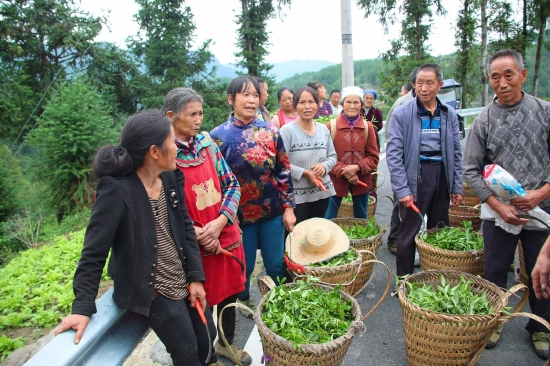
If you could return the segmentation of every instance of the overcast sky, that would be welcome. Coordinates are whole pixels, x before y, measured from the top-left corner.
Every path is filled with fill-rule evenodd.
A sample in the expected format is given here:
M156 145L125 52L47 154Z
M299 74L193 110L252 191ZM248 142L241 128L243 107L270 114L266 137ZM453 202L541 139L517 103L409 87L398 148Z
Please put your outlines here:
M283 19L271 19L268 23L270 38L269 54L265 60L270 63L275 63L297 59L325 60L337 63L342 61L341 37L340 0L295 0ZM184 3L192 9L196 26L196 41L201 43L207 39L213 40L210 50L222 64L235 63L236 33L235 15L240 13L240 0L188 0ZM390 48L390 41L399 35L401 27L400 23L391 27L389 32L386 36L376 17L364 18L364 11L358 8L352 0L352 25L353 55L355 60L372 59ZM137 12L139 6L132 0L81 0L81 8L99 16L104 10L110 10L109 19L111 32L105 27L97 40L112 42L124 48L126 37L136 34L138 28L133 19L133 15ZM448 14L444 17L437 17L433 27L430 41L433 55L447 54L455 51L454 38L458 2L444 1Z

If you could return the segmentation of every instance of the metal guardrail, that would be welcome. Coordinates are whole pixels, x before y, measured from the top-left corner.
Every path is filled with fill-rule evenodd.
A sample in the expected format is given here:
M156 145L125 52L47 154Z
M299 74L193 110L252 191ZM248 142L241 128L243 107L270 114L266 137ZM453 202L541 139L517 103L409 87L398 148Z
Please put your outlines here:
M98 312L92 316L79 345L74 344L75 330L70 330L60 334L51 341L24 365L29 366L67 366L71 365L80 366L86 365L117 366L122 364L146 335L149 327L144 317L116 306L112 299L113 287L96 301Z

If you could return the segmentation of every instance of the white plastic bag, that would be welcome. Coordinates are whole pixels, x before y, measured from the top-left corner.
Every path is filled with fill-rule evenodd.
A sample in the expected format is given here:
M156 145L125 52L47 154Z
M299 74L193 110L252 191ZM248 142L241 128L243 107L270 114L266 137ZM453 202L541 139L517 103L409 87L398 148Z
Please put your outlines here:
M487 187L491 189L497 198L504 203L509 204L511 199L525 196L526 192L519 182L509 173L496 163L485 166L483 173L483 177ZM487 220L494 220L496 225L513 234L519 234L524 226L520 225L512 225L505 222L495 211L490 208L488 204L484 203L481 207L481 219ZM529 215L537 218L550 225L550 215L548 214L539 207L535 208L526 212ZM543 224L536 220L531 220L525 226L526 229L537 230L547 230L548 228ZM520 213L526 213L518 209L515 209Z

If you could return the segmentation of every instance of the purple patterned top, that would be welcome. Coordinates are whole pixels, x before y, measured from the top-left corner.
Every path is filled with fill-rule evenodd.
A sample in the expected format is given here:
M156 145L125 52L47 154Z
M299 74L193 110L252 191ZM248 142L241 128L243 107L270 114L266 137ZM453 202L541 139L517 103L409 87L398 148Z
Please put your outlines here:
M211 131L210 135L218 143L220 150L226 161L237 178L241 187L241 196L238 214L241 225L254 223L275 217L282 214L285 207L295 207L295 202L293 185L290 173L290 163L279 130L268 122L261 121L256 118L248 124L236 119L232 113L227 121Z
M332 112L332 108L330 104L330 103L325 100L323 100L322 106L319 108L318 109L314 117L315 118L317 118L321 116L329 116L333 114Z

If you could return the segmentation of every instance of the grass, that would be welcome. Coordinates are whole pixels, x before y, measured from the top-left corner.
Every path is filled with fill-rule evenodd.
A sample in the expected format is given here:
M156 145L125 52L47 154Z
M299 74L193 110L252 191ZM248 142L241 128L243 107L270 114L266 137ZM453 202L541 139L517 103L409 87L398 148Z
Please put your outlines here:
M50 242L37 249L31 249L21 252L4 267L0 269L0 361L4 360L12 351L34 341L38 337L42 336L59 323L62 318L69 313L74 296L72 289L72 280L80 255L83 245L85 230L82 229L68 234L54 237ZM103 288L110 288L105 268L102 276Z

